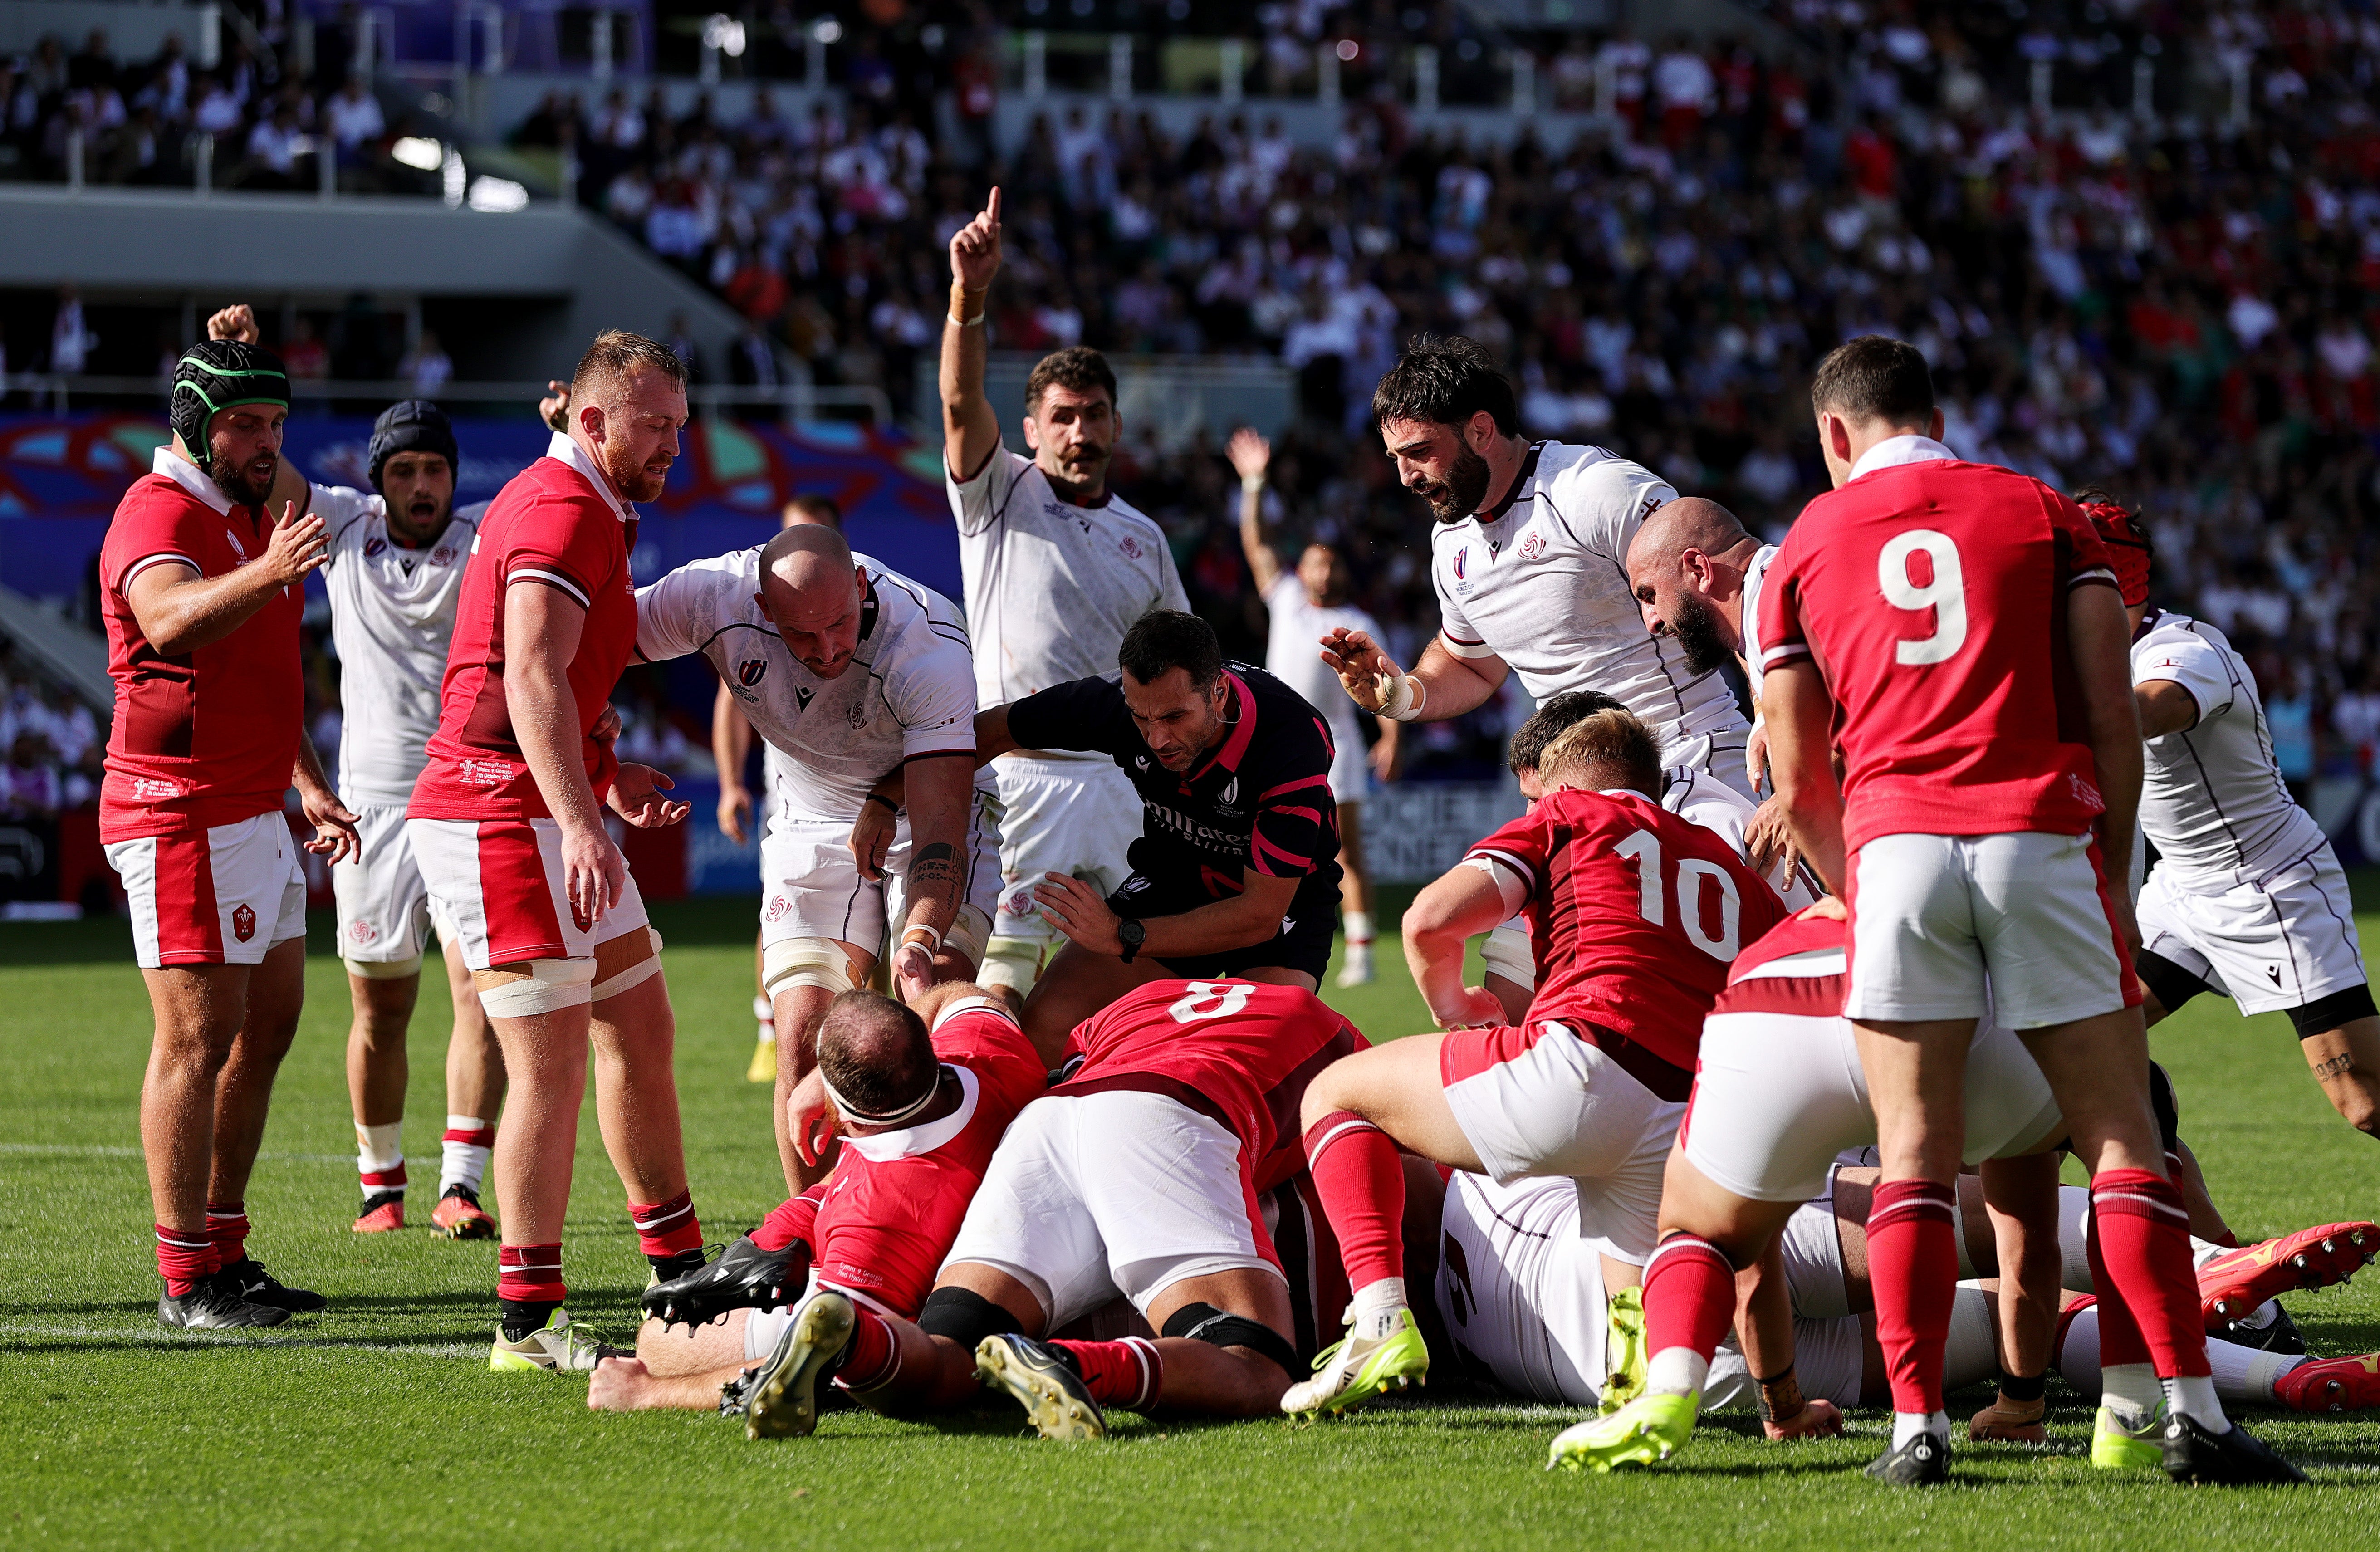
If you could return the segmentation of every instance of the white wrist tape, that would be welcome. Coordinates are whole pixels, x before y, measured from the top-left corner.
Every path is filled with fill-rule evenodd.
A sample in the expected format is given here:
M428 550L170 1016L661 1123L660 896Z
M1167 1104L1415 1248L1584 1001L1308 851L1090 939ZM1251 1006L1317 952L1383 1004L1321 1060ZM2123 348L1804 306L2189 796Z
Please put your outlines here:
M916 923L905 928L901 940L901 946L905 948L915 941L923 941L929 955L939 952L944 941L943 934L927 924Z
M1381 700L1379 714L1402 722L1416 720L1426 703L1427 688L1413 675L1393 676L1383 674L1376 678L1376 690Z
M480 1000L489 1017L529 1017L589 1004L595 966L591 959L544 959L502 966L478 973Z

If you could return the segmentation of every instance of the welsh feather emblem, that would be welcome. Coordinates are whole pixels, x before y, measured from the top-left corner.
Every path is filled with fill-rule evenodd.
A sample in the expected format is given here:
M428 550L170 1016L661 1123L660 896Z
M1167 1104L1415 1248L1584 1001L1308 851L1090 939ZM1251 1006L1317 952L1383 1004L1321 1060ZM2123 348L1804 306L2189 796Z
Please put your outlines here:
M236 938L241 942L251 940L256 928L256 914L251 906L244 903L235 908L231 915L231 922Z

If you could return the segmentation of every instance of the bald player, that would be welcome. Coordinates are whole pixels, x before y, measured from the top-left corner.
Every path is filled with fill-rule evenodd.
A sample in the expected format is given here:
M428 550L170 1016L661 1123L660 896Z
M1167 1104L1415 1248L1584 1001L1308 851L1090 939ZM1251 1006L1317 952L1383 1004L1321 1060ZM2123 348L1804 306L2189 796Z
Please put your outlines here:
M1746 746L1746 779L1756 796L1764 789L1767 744L1766 725L1759 720L1758 697L1765 663L1749 623L1755 618L1761 584L1779 547L1760 543L1725 506L1706 498L1684 496L1647 515L1624 553L1627 580L1647 630L1655 637L1675 639L1690 673L1708 674L1732 654L1743 668L1755 695L1755 721ZM1746 852L1755 867L1767 870L1792 855L1791 840L1771 797L1744 832Z
M795 1154L786 1128L785 1099L813 1064L816 1026L834 996L868 983L894 923L893 975L898 990L912 997L941 979L970 980L980 961L999 889L998 832L989 809L991 782L976 775L974 665L960 611L939 594L851 550L832 527L786 527L766 545L686 565L638 592L638 656L649 661L702 653L768 748L771 804L762 844L761 975L777 1031L775 1129L788 1183L796 1193L820 1176ZM890 848L863 863L848 845L855 822L878 780L899 770L905 788Z

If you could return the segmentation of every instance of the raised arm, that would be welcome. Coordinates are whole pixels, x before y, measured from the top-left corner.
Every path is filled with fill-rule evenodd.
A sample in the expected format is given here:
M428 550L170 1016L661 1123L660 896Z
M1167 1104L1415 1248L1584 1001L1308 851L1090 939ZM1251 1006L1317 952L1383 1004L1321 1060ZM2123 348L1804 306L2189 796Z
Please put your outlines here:
M1409 675L1366 632L1333 629L1320 643L1322 661L1337 673L1348 695L1363 710L1401 721L1449 720L1483 705L1500 686L1511 671L1500 656L1459 657L1434 637Z
M1263 538L1262 494L1269 460L1269 442L1251 428L1243 427L1234 432L1226 447L1228 455L1241 481L1240 532L1244 552L1260 596L1269 595L1283 571L1278 553Z
M984 317L989 289L1001 265L1001 190L994 187L982 212L952 237L950 249L953 285L942 336L939 377L943 410L945 467L952 477L964 480L975 474L1002 441L997 418L983 390L987 350Z

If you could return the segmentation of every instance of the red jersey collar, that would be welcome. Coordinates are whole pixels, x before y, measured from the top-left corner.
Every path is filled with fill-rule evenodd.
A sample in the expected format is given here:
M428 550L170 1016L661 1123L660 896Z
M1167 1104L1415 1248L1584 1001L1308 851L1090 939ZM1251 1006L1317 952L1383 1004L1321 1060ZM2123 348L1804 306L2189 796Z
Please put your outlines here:
M1235 771L1252 741L1257 721L1256 704L1251 690L1238 675L1225 669L1223 676L1232 688L1237 716L1235 724L1210 758L1192 770L1183 779L1185 785L1199 779L1218 765Z

